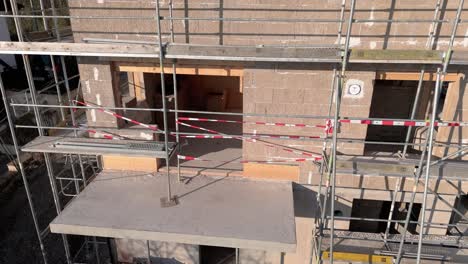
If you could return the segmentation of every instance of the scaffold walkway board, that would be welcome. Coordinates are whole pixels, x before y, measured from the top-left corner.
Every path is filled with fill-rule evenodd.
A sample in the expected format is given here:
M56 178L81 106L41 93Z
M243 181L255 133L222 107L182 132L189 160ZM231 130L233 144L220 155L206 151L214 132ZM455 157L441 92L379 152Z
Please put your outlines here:
M201 176L194 177L183 184L176 184L176 177L172 177L172 194L177 196L179 202L177 206L162 208L159 199L166 196L167 179L165 175L137 172L104 170L49 224L52 233L148 240L165 241L190 244L252 249L282 252L294 252L296 248L296 235L292 183L249 180L242 178L216 178Z
M243 62L285 62L326 63L340 63L343 58L343 48L337 45L321 46L239 46L217 45L181 44L170 43L163 46L165 57L169 59L204 60L236 61ZM112 58L141 58L154 59L159 58L159 46L151 44L121 43L77 43L55 42L22 42L0 41L0 54L56 55L69 56L96 56ZM441 64L444 57L444 51L412 50L384 50L350 49L349 58L349 63L373 63L377 64L388 63L425 64ZM462 51L454 51L450 65L463 65L468 64L468 52Z
M420 160L412 159L400 160L396 158L386 158L380 159L371 156L367 157L355 157L351 159L346 159L340 156L337 162L337 173L346 174L376 176L412 177L414 177L419 161ZM450 180L468 180L468 176L466 172L468 169L468 163L461 161L456 161L446 160L430 166L430 178L436 178Z
M159 49L156 45L140 44L112 44L90 43L78 43L56 42L16 42L0 41L0 54L15 54L38 55L78 56L99 56L127 58L159 58Z
M296 47L292 46L288 47L262 46L231 46L209 45L177 44L172 44L167 46L166 58L187 59L218 60L245 61L260 61L283 62L341 62L341 48L335 46L325 47Z
M33 152L52 153L71 154L94 155L110 155L125 156L146 157L165 158L166 156L165 146L164 142L132 140L114 140L91 138L56 137L48 136L39 136L21 148L22 152ZM169 143L170 155L174 149L176 144L171 142Z
M461 248L466 248L468 245L467 241L465 241L463 236L437 235L425 234L427 235L423 235L423 240L425 245L438 245L451 246ZM335 237L345 239L349 239L363 241L383 241L383 237L381 233L375 233L359 232L351 231L335 230L334 235ZM411 243L418 243L419 235L407 234L404 242ZM400 242L402 238L400 234L389 234L387 238L387 242ZM330 230L324 230L324 237L329 238L331 235ZM324 246L328 245L325 242Z

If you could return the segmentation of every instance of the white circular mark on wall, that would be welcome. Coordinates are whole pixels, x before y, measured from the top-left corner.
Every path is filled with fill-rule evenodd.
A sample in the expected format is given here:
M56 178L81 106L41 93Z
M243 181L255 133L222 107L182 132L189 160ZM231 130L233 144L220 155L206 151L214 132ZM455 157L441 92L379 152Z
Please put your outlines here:
M360 80L350 79L346 82L345 89L345 93L344 97L351 98L362 98L364 94L364 82Z
M348 89L350 94L353 95L359 95L361 93L362 89L360 85L358 84L354 84L350 85Z

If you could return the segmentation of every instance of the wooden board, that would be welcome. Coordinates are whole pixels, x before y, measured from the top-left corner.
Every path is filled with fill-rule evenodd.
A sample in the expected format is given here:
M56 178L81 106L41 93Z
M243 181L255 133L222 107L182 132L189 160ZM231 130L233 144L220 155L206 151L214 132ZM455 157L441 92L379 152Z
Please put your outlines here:
M262 164L244 164L244 177L257 178L277 180L299 181L299 166L291 165Z

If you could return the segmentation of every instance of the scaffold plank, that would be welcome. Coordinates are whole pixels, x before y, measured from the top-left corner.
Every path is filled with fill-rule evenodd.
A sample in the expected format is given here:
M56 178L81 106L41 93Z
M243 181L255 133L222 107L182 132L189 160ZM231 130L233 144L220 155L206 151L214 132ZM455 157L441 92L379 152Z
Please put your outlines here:
M167 45L166 58L185 59L216 60L241 61L256 61L279 62L341 62L341 49L337 47L296 47L292 46L286 47L260 46L232 46L210 45L176 44Z
M172 44L164 45L165 57L169 59L233 61L244 62L281 62L314 63L338 63L342 61L342 48L335 46L312 47L292 46L232 46L188 44ZM116 43L77 43L55 42L22 42L0 41L0 54L54 55L71 56L97 56L109 58L159 58L159 49L157 45L148 44ZM349 63L370 63L379 64L384 63L429 64L441 64L444 55L444 51L412 50L384 50L350 49ZM468 64L468 52L456 51L450 64L461 65Z
M114 140L91 138L52 137L50 136L39 136L21 148L22 151L27 152L38 152L49 153L72 154L95 155L115 155L128 156L145 157L166 158L166 153L164 147L164 142L132 140ZM170 151L171 153L174 149L175 143L169 143Z
M39 55L50 55L73 56L95 56L118 57L128 57L132 58L136 57L145 58L158 58L159 49L156 45L138 44L101 44L79 43L51 42L14 42L0 41L0 54L16 54Z
M364 63L368 62L373 63L412 63L435 64L441 64L444 57L444 51L420 50L374 50L356 49L352 49L350 54L349 61L353 63Z
M372 157L363 157L359 158L354 158L350 160L337 159L337 173L344 174L375 176L413 177L419 161L413 159L399 160L395 158L391 159L380 160ZM468 166L465 162L447 160L431 166L430 171L430 178L444 179L449 180L468 180L466 173Z

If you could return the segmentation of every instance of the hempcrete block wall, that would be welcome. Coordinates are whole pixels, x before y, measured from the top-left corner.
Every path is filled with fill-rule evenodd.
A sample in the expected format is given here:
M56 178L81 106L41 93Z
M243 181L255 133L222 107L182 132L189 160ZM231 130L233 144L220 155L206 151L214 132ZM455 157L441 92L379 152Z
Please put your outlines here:
M101 61L91 57L81 57L79 60L79 68L82 91L84 101L87 102L108 107L121 107L121 97L117 85L115 85L116 79L114 75L113 77L114 72L110 63ZM96 109L86 111L87 117L88 125L98 127L117 127L122 124L122 120L117 119L109 114L106 114Z
M288 45L318 45L337 44L338 22L299 22L223 21L192 21L174 20L176 42L183 43L241 45L265 44ZM213 18L241 18L314 19L339 20L342 0L256 0L248 1L226 0L174 0L174 17ZM125 1L87 0L71 0L69 3L71 16L133 16L141 18L124 20L112 19L72 19L72 26L76 42L81 42L83 37L156 41L156 22L151 17L155 15L155 5L150 1L143 0ZM394 23L365 22L353 24L351 46L356 48L377 49L421 49L425 47L430 29L430 22L422 23ZM382 19L409 20L419 19L432 20L437 0L423 1L390 1L357 0L355 19ZM443 22L436 30L436 47L445 48L448 42L452 24ZM459 1L443 1L442 10L439 18L445 20L454 18ZM455 43L456 49L468 49L468 42L464 40L468 27L466 23L460 25ZM168 17L168 0L160 0L161 16ZM169 20L164 20L162 24L165 36L164 41L169 41ZM462 15L462 20L468 17L465 11ZM342 30L346 33L346 22Z
M468 93L466 75L467 77L467 71L462 71L459 75L459 81L451 83L448 89L447 96L445 100L444 109L440 117L444 120L450 120L464 122L468 121ZM464 145L468 144L468 127L448 127L446 128L439 128L436 136L436 140L443 143L464 144ZM458 148L449 148L435 147L435 154L439 156L444 156L450 153L452 153L458 150ZM468 160L468 155L464 155L463 159Z
M297 115L327 116L330 103L332 76L332 71L289 69L273 66L269 68L245 69L243 84L243 93L244 97L243 108L243 113ZM347 79L355 79L363 82L363 90L361 98L351 98L343 96L341 114L347 117L364 117L369 116L370 105L373 88L374 72L348 72ZM268 147L260 142L250 142L244 141L243 146L244 160L260 160L289 157L294 158L304 157L293 153L289 153L277 148ZM277 127L252 125L245 124L243 128L244 133L293 135L306 136L324 136L324 129L312 128ZM293 148L300 149L320 154L323 145L322 141L272 140L265 140L271 143ZM247 117L245 121L259 121L293 123L300 123L324 125L321 119ZM340 135L349 138L365 139L367 130L366 126L346 124L341 127ZM338 147L339 153L346 154L363 155L364 144L354 143L340 143ZM301 169L300 182L306 183L310 168L309 163L300 163Z

